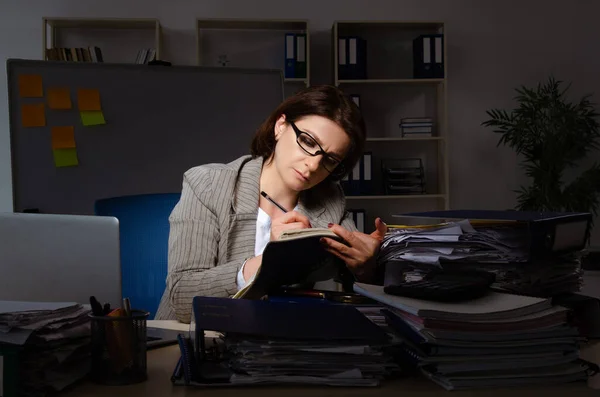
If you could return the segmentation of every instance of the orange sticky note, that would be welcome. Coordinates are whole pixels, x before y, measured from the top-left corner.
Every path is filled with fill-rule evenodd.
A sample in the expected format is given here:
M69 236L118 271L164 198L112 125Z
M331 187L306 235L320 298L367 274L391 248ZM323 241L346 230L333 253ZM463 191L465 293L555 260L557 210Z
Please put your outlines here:
M101 111L100 99L100 95L98 89L78 89L77 96L78 94L78 107L80 111Z
M74 148L76 147L75 143L74 130L74 126L56 126L51 128L52 145L52 149L59 149Z
M47 88L47 97L48 107L51 109L71 109L72 105L69 88Z
M22 104L21 110L22 122L22 127L41 127L45 126L46 122L45 117L45 108L43 102L38 104Z
M41 75L19 75L18 79L18 83L19 91L21 97L43 97L42 79Z

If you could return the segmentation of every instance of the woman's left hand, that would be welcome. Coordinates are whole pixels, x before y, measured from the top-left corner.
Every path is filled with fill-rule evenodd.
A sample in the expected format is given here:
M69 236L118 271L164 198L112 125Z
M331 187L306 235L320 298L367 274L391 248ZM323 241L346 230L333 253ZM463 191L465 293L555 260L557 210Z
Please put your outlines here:
M357 278L362 279L368 278L375 266L375 259L387 230L387 226L379 217L375 221L375 231L370 234L367 234L356 231L351 232L337 224L330 224L329 228L346 241L348 245L342 243L326 237L321 239L321 242L327 251L344 261L350 270L354 273Z

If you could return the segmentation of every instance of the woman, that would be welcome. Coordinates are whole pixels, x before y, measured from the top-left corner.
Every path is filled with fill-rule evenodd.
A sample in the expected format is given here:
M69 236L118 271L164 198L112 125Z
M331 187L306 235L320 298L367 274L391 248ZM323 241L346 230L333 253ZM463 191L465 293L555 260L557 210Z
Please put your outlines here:
M189 324L193 296L230 297L252 279L261 263L263 250L268 241L277 239L284 230L311 227L327 227L346 240L347 246L328 238L321 240L325 249L343 261L356 280L368 281L373 273L376 255L387 228L379 218L375 222L376 230L369 235L358 232L345 210L345 199L338 181L353 168L362 155L365 141L364 122L357 106L337 88L328 85L308 88L285 100L259 128L251 145L251 155L242 157L228 164L207 164L190 169L184 175L181 199L170 216L169 267L165 291L155 319L175 319ZM262 190L287 213L261 195ZM336 274L320 274L322 279L331 279Z

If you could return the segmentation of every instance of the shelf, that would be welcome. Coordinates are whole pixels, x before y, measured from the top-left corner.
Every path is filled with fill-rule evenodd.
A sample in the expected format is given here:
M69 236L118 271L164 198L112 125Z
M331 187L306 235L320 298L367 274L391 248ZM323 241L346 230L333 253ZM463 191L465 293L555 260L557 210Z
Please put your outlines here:
M308 87L310 83L310 36L308 30L308 20L266 19L231 19L227 18L209 19L196 18L197 60L197 66L221 66L223 60L228 65L232 67L263 69L281 69L285 77L286 61L285 47L286 43L285 33L304 35L305 53L304 73L287 74L290 76L300 76L296 78L284 78L284 83L294 86L300 84Z
M295 31L301 30L302 31L307 29L308 24L308 20L275 20L231 19L197 19L197 29L228 29L251 30L281 30L286 31L290 30Z
M393 29L422 30L438 30L444 28L444 23L437 21L384 21L386 20L378 21L350 20L345 21L341 20L339 21L334 21L341 27L350 29L354 29L366 27L370 28Z
M367 138L366 141L369 142L382 142L405 141L439 141L444 139L441 137L415 137L411 138L399 137L373 137L371 138Z
M161 52L162 34L160 20L152 18L77 18L43 17L42 59L47 59L47 49L54 48L78 48L99 47L105 62L112 63L134 63L137 54L141 49L154 48L156 59L161 59Z
M285 78L284 81L286 83L303 83L306 85L308 85L308 79L302 78Z
M51 28L79 28L102 29L156 29L160 24L158 19L133 19L111 18L44 18L44 20Z
M419 195L415 194L416 195L364 195L358 196L348 195L344 197L348 200L383 200L406 199L444 199L446 196L443 194L423 194Z
M410 78L406 79L372 79L358 80L360 79L352 80L338 80L336 85L343 84L437 84L442 83L446 80L442 78L434 79L421 79Z

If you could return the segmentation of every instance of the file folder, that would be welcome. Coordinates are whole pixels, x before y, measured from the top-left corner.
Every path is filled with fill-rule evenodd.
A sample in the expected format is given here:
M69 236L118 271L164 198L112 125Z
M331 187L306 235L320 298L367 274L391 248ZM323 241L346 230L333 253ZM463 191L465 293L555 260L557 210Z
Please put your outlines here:
M353 36L347 38L348 54L348 69L349 79L366 79L366 41L359 37Z
M393 216L398 217L421 218L440 221L468 219L476 228L478 224L484 225L496 222L501 222L518 227L524 227L528 229L530 258L550 256L555 256L584 249L590 237L592 217L592 213L566 212L509 211L495 210L449 210L411 213Z
M344 37L340 37L338 40L338 79L343 80L349 78L348 53L348 40Z
M284 78L295 78L296 60L296 41L295 34L291 33L287 33L285 36L285 59Z
M361 164L360 186L360 190L361 194L373 194L372 171L372 152L365 152L362 157Z
M413 72L414 78L434 78L434 70L435 44L430 35L421 35L413 40Z
M307 73L306 38L306 34L296 34L296 58L294 78L307 78Z
M359 232L365 233L365 227L366 211L363 209L353 209L349 210L350 215L351 214L353 221Z

